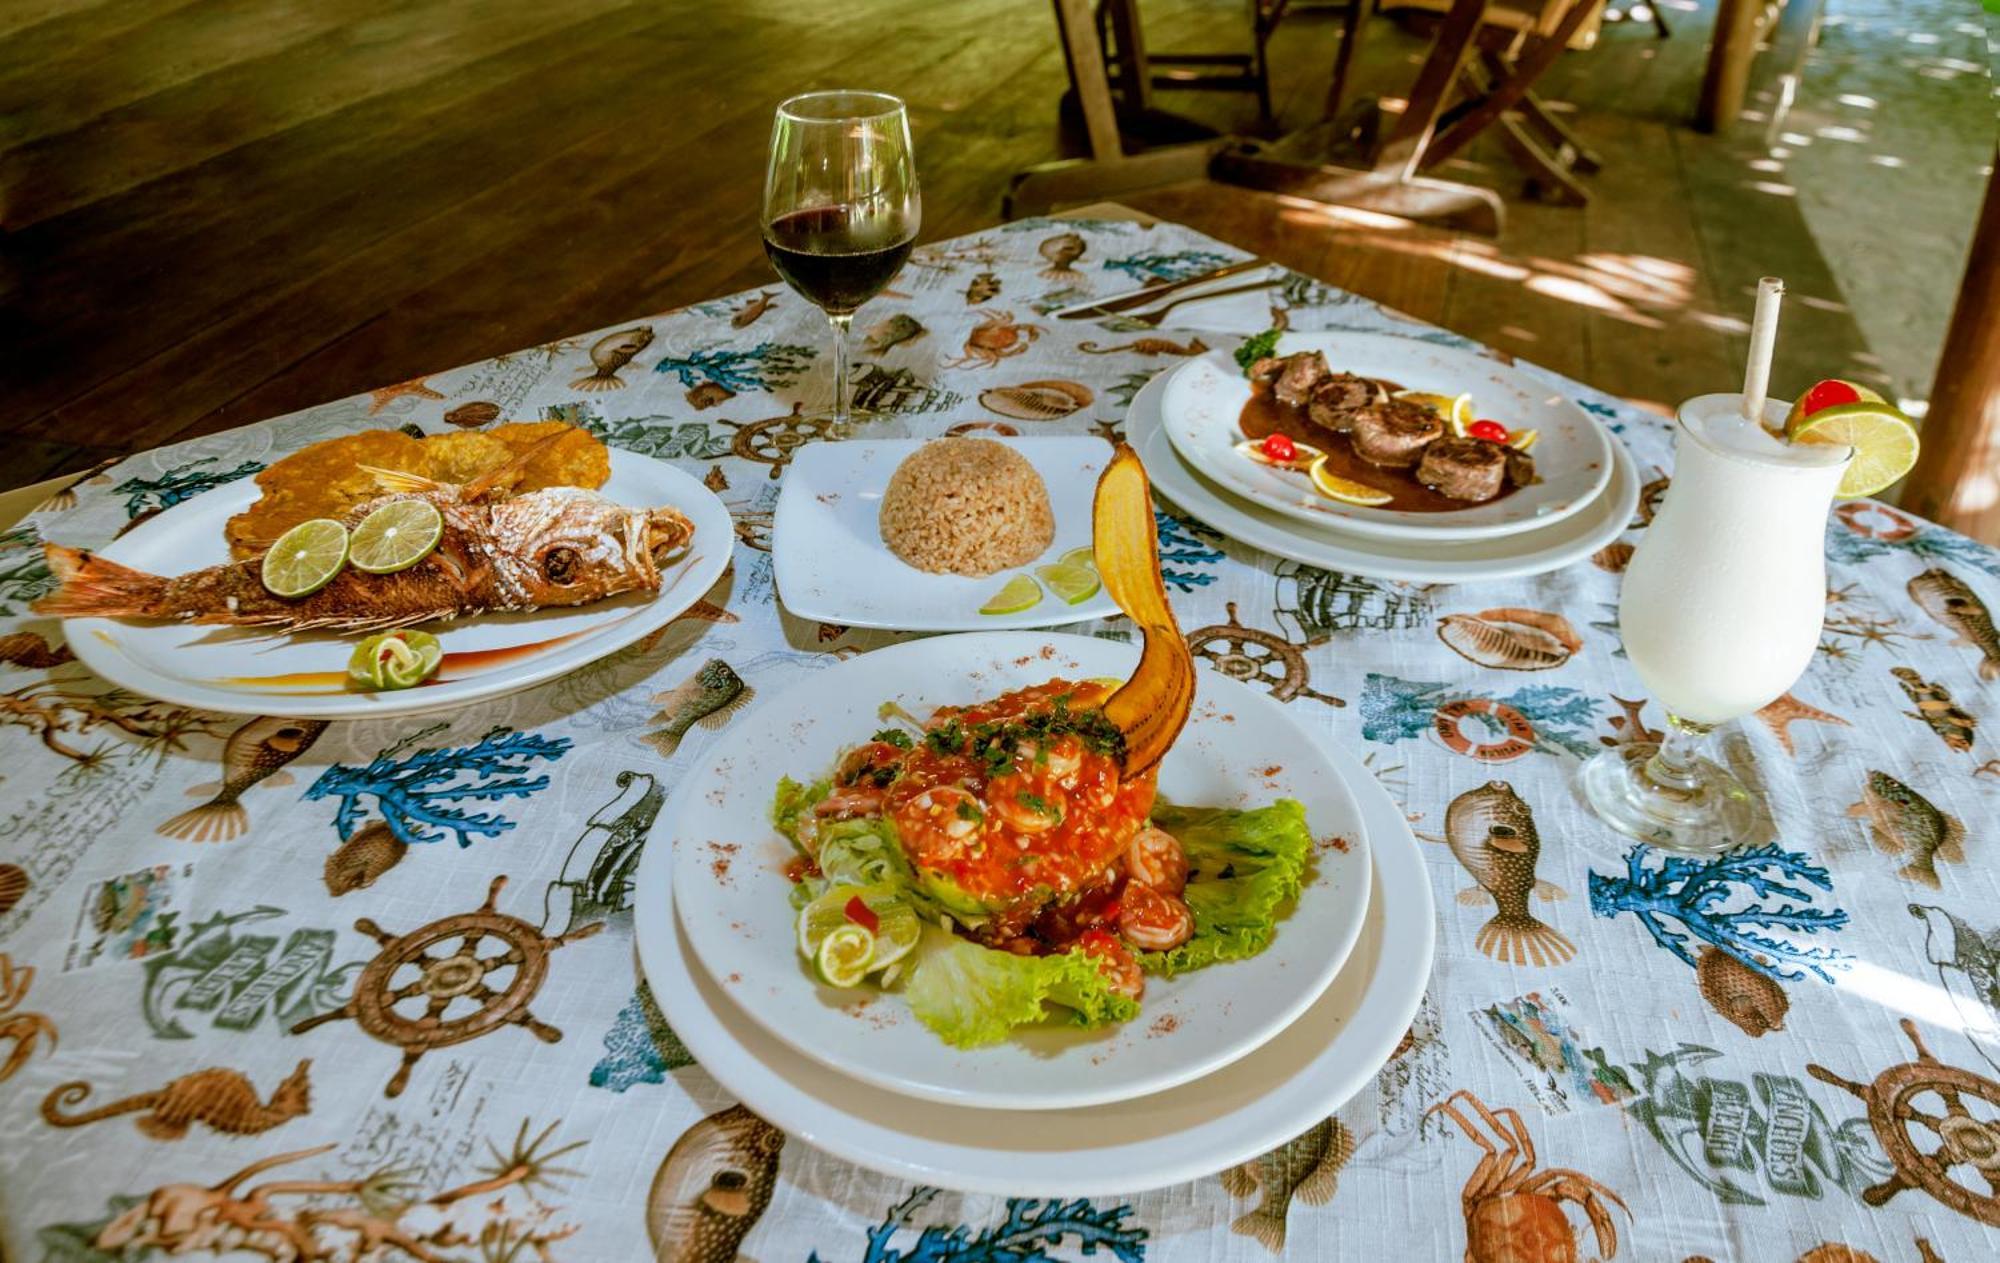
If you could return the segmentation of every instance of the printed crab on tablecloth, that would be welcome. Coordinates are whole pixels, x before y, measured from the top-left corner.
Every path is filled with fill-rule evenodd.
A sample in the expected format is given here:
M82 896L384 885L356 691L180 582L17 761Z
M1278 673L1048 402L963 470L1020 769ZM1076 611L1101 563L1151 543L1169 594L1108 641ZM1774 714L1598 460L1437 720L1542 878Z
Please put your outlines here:
M775 493L800 446L825 439L830 367L822 317L770 285L417 379L118 462L0 537L0 1251L62 1261L217 1256L269 1259L997 1260L1354 1257L1386 1252L1502 1263L1547 1259L1973 1260L2000 1254L2000 869L2000 756L1992 732L2000 554L1877 502L1844 503L1828 520L1829 596L1821 654L1789 694L1725 735L1722 755L1768 804L1758 847L1718 861L1681 861L1622 843L1586 813L1569 782L1595 750L1655 736L1663 719L1618 649L1616 584L1673 467L1666 424L1532 366L1630 446L1648 484L1631 529L1587 564L1529 580L1434 588L1339 575L1258 554L1162 503L1156 521L1173 602L1195 652L1361 754L1411 818L1440 896L1439 957L1422 1010L1394 1056L1362 1094L1276 1151L1189 1185L1119 1198L1005 1199L913 1187L828 1158L729 1100L675 1036L632 965L632 876L668 792L747 700L897 637L796 620L775 604L769 549ZM234 720L133 697L92 678L28 603L51 587L38 540L98 546L137 520L325 437L374 426L428 432L559 417L703 478L735 517L734 567L704 601L659 635L529 692L419 722ZM857 321L855 382L868 436L1119 433L1125 406L1148 377L1232 336L1215 329L1053 319L1059 307L1240 258L1244 252L1170 224L1031 220L924 247ZM1293 328L1362 330L1470 346L1305 277L1287 276L1268 302Z

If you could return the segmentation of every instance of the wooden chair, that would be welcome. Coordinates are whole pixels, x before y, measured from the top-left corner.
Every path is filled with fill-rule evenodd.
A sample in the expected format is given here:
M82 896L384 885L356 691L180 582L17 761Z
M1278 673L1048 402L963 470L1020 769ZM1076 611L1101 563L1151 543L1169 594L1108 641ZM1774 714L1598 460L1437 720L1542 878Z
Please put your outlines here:
M1423 159L1492 0L1454 0L1409 93L1410 105L1383 139L1378 118L1365 110L1324 120L1320 125L1272 142L1225 136L1127 153L1096 15L1089 0L1053 0L1074 94L1083 115L1091 157L1037 166L1014 175L1002 204L1008 218L1081 202L1105 200L1147 188L1201 178L1337 205L1379 212L1496 236L1503 213L1501 200L1490 190L1422 175ZM1361 21L1361 5L1352 5L1346 19L1328 112L1336 112ZM1145 66L1136 8L1120 5L1130 31L1112 33L1132 54L1121 65ZM1123 73L1127 109L1150 107L1151 74L1130 68Z

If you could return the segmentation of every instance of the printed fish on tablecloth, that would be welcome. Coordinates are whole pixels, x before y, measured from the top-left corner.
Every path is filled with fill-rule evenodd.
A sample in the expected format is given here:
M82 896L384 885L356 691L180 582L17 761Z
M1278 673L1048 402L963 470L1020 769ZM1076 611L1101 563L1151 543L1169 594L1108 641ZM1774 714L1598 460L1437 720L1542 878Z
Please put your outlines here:
M262 783L275 788L293 783L290 775L281 769L311 748L328 726L327 721L261 717L247 722L227 737L221 753L222 780L192 787L189 794L210 793L215 797L160 824L156 831L164 836L199 842L226 841L238 837L249 828L248 814L239 801L244 792Z

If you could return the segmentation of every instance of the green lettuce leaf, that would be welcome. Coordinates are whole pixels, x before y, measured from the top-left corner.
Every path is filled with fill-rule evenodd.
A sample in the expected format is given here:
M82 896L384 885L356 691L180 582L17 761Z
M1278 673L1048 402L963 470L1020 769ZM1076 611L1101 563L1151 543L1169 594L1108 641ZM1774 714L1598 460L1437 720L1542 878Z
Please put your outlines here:
M810 808L831 790L831 780L823 778L811 784L803 784L787 776L780 779L771 811L771 819L775 828L810 857L816 855L816 828Z
M1313 846L1303 805L1283 798L1270 806L1248 811L1214 808L1181 808L1161 804L1153 814L1154 823L1180 840L1189 862L1190 878L1183 896L1193 915L1195 929L1189 941L1167 952L1138 953L1138 960L1148 972L1171 976L1219 962L1244 959L1264 951L1274 935L1280 908L1299 893Z
M1015 1028L1056 1017L1084 1027L1127 1021L1139 1014L1138 1001L1111 991L1096 962L1079 948L1059 955L1030 957L985 948L940 930L927 929L904 994L915 1016L944 1041L958 1048L973 1048L1005 1040Z

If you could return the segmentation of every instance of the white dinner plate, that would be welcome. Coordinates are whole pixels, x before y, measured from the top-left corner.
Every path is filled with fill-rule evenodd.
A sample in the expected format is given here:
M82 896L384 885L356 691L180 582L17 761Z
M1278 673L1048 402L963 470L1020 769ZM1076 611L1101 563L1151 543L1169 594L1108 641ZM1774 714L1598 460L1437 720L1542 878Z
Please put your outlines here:
M1329 742L1323 750L1361 806L1374 886L1358 941L1337 979L1299 1019L1263 1047L1229 1066L1169 1093L1081 1109L994 1112L919 1101L852 1081L773 1038L699 968L674 913L670 853L656 845L645 848L637 879L635 934L640 961L654 996L681 1041L726 1090L773 1124L828 1153L908 1181L999 1195L1061 1197L1124 1195L1199 1178L1274 1149L1341 1106L1367 1083L1389 1058L1416 1014L1433 962L1435 913L1426 868L1402 811L1357 758Z
M1577 564L1620 536L1632 519L1640 489L1639 471L1621 442L1611 439L1612 477L1604 492L1579 512L1558 523L1532 531L1491 539L1457 543L1391 540L1359 536L1326 526L1316 527L1280 515L1208 481L1183 461L1166 435L1159 408L1168 381L1162 373L1136 395L1126 417L1126 433L1145 466L1153 489L1187 512L1230 537L1278 556L1346 574L1423 583L1473 582L1530 576Z
M603 496L628 507L672 506L688 516L696 529L690 547L664 567L662 589L655 594L630 594L575 608L485 615L425 626L440 638L446 655L436 677L419 688L374 693L350 691L343 684L348 657L360 635L329 633L275 634L267 630L95 618L65 619L65 638L78 657L101 677L134 692L180 705L228 713L313 718L373 718L443 710L514 692L572 671L663 627L703 597L729 564L734 540L731 518L721 501L696 478L653 458L613 448ZM223 530L229 519L255 502L261 489L247 477L175 505L99 551L104 558L156 574L175 575L231 561Z
M1200 672L1192 716L1159 772L1161 798L1190 806L1257 807L1288 797L1303 803L1316 848L1305 886L1265 953L1171 978L1149 978L1138 1018L1094 1031L1059 1025L1020 1031L1004 1042L972 1050L954 1049L917 1021L897 993L823 986L797 950L790 881L781 871L794 849L769 824L773 791L782 776L809 782L828 772L840 752L882 727L877 708L889 700L922 717L941 704L965 704L1052 679L1129 675L1139 655L1135 645L1061 634L997 633L933 638L882 648L819 673L734 721L666 811L680 915L702 964L773 1036L855 1080L927 1100L996 1109L1075 1107L1154 1093L1208 1073L1252 1051L1296 1019L1332 980L1359 932L1368 895L1366 850L1357 806L1311 736L1270 695L1211 671Z
M924 440L854 440L811 444L797 451L786 473L773 519L773 576L781 602L797 617L858 627L921 631L982 631L1047 627L1118 615L1117 605L1103 589L1073 606L1044 588L1040 603L1012 614L988 615L979 611L1012 578L1093 543L1092 509L1096 483L1113 450L1101 438L1071 437L991 438L1020 452L1044 479L1055 521L1054 540L1041 556L1022 566L983 577L928 573L903 562L883 543L878 524L879 505L893 472Z
M1306 473L1265 466L1235 450L1244 437L1239 416L1251 396L1250 383L1229 352L1213 351L1173 369L1160 404L1167 435L1182 458L1203 475L1264 508L1308 524L1337 527L1352 534L1409 542L1487 539L1544 528L1580 511L1601 494L1612 474L1612 441L1592 418L1558 390L1506 365L1461 349L1387 335L1343 332L1301 332L1282 335L1279 354L1321 350L1331 368L1451 397L1470 392L1477 417L1496 419L1510 430L1535 429L1540 435L1532 450L1539 481L1491 501L1445 512L1419 512L1358 506L1332 499L1316 491Z

